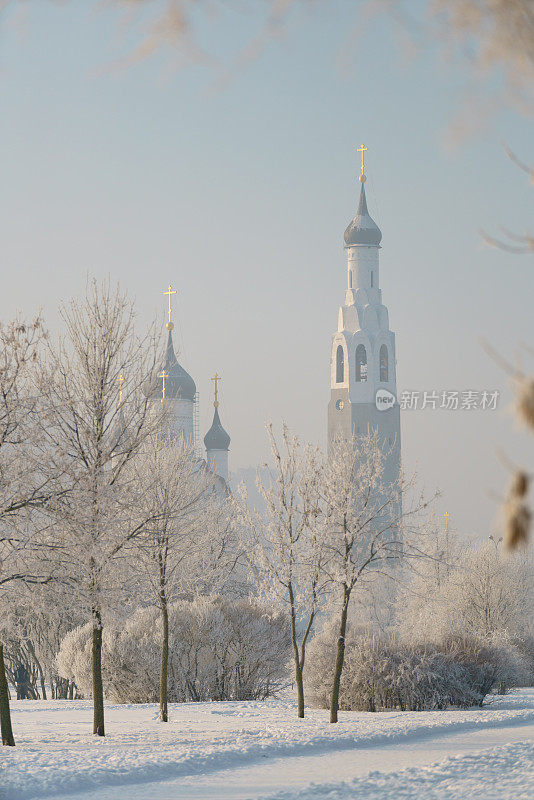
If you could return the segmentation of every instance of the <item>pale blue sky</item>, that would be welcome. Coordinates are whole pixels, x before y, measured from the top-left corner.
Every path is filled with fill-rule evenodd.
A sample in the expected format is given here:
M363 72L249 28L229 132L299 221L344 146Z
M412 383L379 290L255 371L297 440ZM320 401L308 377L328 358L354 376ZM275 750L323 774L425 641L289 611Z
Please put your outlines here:
M485 248L477 232L481 226L495 233L500 224L521 232L531 225L534 194L523 174L509 164L499 143L502 138L525 160L532 159L533 121L503 109L460 145L446 146L447 131L460 109L468 82L463 68L445 63L432 46L409 61L403 56L394 24L384 17L361 32L350 0L325 3L292 17L287 34L221 85L222 69L194 64L174 71L164 55L120 71L111 65L128 51L132 37L122 38L118 14L93 2L50 3L43 1L0 14L0 79L3 288L0 300L1 317L42 307L52 326L57 325L56 302L82 291L86 273L116 279L136 297L143 320L164 309L163 291L170 281L177 286L181 358L200 390L202 432L209 427L212 373L221 372L221 417L231 436L231 468L258 463L265 457L264 420L285 420L305 438L325 442L330 345L345 287L343 232L357 207L357 145L363 140L369 148L367 189L370 212L383 231L380 280L397 341L398 389L505 389L505 378L479 347L484 335L511 358L519 341L532 342L533 261ZM461 531L488 534L496 505L487 493L501 489L507 473L497 464L495 449L502 446L511 457L529 459L533 449L515 429L502 401L500 412L404 412L402 423L404 464L409 471L417 464L421 483L444 490L437 511L448 509ZM198 41L224 63L256 34L261 17L236 5L232 11L196 25Z

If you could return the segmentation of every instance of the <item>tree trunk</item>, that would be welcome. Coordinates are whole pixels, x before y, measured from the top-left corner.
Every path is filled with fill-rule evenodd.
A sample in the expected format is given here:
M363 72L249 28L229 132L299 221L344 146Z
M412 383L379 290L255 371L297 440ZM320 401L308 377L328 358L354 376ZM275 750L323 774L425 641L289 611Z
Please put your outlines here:
M302 670L297 660L295 667L295 677L297 689L298 705L298 718L304 718L305 715L304 710L304 698L303 675Z
M104 706L103 689L101 657L102 653L102 627L101 614L98 609L93 609L92 650L92 676L93 698L93 734L101 736L105 736L104 721Z
M9 700L9 691L6 674L3 653L3 646L0 642L0 723L3 746L15 746L15 742L12 730Z
M27 643L30 654L36 665L39 677L41 687L42 699L47 700L46 690L45 679L44 673L41 665L36 655L34 647L31 641L29 639Z
M304 698L303 675L302 665L300 657L297 636L296 615L293 588L290 582L288 587L290 604L291 626L291 638L294 656L295 672L295 679L297 688L298 708L298 718L304 718Z
M169 643L169 626L167 600L163 588L160 593L160 604L162 620L162 642L161 657L160 680L160 720L163 722L168 722L168 665Z
M334 676L331 699L330 716L330 723L338 723L339 694L340 684L344 661L345 641L348 607L350 595L350 591L346 584L344 584L343 595L343 600L337 649L336 664L335 662Z
M302 679L302 665L299 652L299 645L297 639L297 624L295 608L295 600L293 592L293 587L290 582L288 587L289 595L289 605L291 617L291 643L293 647L293 659L295 663L295 682L297 685L297 704L298 706L297 715L299 719L304 719L304 682Z
M46 686L44 673L43 672L41 668L40 669L39 667L42 698L43 700L47 700Z

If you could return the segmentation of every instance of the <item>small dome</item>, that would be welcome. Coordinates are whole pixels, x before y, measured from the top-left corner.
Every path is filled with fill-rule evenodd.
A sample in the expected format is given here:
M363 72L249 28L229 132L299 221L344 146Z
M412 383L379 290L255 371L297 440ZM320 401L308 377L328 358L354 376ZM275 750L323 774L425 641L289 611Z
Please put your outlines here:
M228 450L230 443L230 437L227 432L223 429L219 416L218 409L216 406L215 410L212 425L204 438L204 443L207 451L218 450Z
M357 214L353 219L347 228L344 235L345 246L349 247L355 245L379 246L382 236L381 231L369 214L367 207L364 183L362 182L358 209Z
M195 399L196 387L194 380L184 368L179 363L176 357L173 345L171 329L169 330L168 341L164 369L166 374L165 381L165 394L166 398L182 399L192 401ZM161 398L162 388L162 378L158 376L158 383L154 394Z

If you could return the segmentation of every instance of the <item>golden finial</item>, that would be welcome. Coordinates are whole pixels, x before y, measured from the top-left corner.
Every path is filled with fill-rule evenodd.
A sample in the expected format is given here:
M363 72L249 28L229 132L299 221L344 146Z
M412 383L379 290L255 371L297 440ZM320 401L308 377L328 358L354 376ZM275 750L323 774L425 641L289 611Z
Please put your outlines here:
M221 378L216 371L214 376L210 379L214 381L215 388L214 393L214 408L218 408L219 404L218 399L218 383L221 379Z
M122 405L123 399L123 383L125 379L121 373L118 378L117 381L119 384L119 409Z
M164 370L157 376L162 379L162 394L161 403L163 404L165 400L166 389L165 385L165 381L168 376L168 373Z
M448 532L449 528L448 527L448 523L450 515L447 511L443 515L445 519L445 532Z
M173 290L171 285L169 284L168 290L163 294L168 297L168 321L166 327L169 331L173 330L174 326L171 319L172 314L172 310L171 299L172 295L177 294L177 290Z
M366 180L366 177L364 171L364 152L368 150L369 149L362 144L358 149L357 147L357 152L361 152L361 173L359 177L359 181L363 184Z

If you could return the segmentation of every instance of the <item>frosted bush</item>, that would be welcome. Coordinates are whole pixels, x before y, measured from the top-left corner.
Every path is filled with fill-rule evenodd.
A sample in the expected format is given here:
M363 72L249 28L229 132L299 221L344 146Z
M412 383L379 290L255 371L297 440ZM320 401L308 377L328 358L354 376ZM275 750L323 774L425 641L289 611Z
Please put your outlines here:
M513 686L521 684L525 676L525 664L517 649L508 641L480 643L472 639L449 639L438 646L431 644L408 644L392 638L357 634L349 630L345 643L346 653L340 691L340 708L347 710L374 711L393 709L412 711L481 705L489 692L504 692ZM328 628L311 642L308 654L307 691L311 704L324 709L329 706L337 642L334 629Z
M216 596L174 603L169 608L169 701L176 702L209 700L264 699L287 683L287 662L290 654L285 622L282 617L269 614L265 608L244 600L235 602ZM157 702L159 692L160 628L159 612L155 609L138 609L121 629L104 628L102 663L106 697L113 702ZM58 668L63 676L74 680L86 695L91 695L91 625L86 625L71 632L64 638L57 660Z

